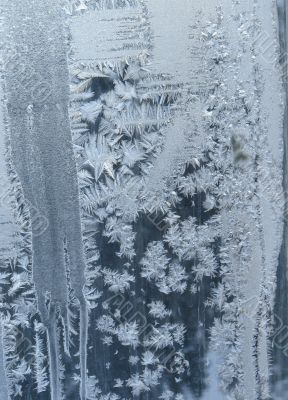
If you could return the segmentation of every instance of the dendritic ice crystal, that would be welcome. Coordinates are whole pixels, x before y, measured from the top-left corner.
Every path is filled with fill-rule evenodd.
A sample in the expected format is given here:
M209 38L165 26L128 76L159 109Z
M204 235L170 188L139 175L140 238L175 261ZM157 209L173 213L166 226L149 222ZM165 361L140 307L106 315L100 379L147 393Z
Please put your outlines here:
M287 39L288 1L282 0L0 0L0 100L0 400L281 400L288 396L288 273L288 216Z

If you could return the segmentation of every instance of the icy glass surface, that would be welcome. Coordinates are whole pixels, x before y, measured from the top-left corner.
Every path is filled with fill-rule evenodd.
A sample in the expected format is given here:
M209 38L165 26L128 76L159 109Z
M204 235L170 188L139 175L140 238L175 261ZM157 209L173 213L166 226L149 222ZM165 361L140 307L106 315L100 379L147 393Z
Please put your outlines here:
M0 0L0 101L0 400L195 400L281 400L287 397L288 377L287 308L288 304L287 255L288 238L287 221L287 5L285 0Z

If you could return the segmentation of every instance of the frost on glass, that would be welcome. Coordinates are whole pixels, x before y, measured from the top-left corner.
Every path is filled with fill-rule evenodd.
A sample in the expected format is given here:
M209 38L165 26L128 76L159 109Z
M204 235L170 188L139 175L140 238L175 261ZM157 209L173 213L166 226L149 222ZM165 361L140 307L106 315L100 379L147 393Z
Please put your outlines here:
M283 143L284 95L282 70L286 67L279 60L284 45L279 38L277 9L275 0L216 1L164 0L70 0L55 1L0 0L1 11L3 108L0 117L0 172L7 194L0 207L0 217L5 227L1 257L1 289L0 364L1 399L73 399L102 400L153 399L170 400L210 399L246 400L276 398L278 389L275 378L282 359L274 348L285 350L279 336L277 276L282 264L278 262L283 234L286 195L282 184L284 147Z

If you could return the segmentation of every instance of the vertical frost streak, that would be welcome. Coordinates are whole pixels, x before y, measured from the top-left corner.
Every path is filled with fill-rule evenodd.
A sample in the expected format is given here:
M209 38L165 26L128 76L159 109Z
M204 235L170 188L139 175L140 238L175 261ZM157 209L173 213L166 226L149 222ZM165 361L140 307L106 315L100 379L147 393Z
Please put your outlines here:
M66 320L68 284L64 253L65 243L69 261L68 265L71 288L81 305L81 323L86 324L80 328L81 336L80 340L82 348L80 352L82 382L81 386L82 398L85 398L85 362L82 356L85 352L87 324L85 300L83 294L85 262L83 254L76 169L74 161L68 112L69 90L65 36L63 32L63 21L60 7L57 1L22 1L8 2L4 0L0 2L4 10L5 44L4 60L6 67L6 75L5 80L9 126L13 162L23 188L25 198L29 205L32 224L33 274L37 294L38 306L44 323L48 329L51 367L51 379L53 400L59 399L59 381L57 351L58 344L54 333L56 328L55 309L59 306L62 315ZM32 217L34 209L49 222L42 230L34 223ZM50 310L54 310L52 321Z

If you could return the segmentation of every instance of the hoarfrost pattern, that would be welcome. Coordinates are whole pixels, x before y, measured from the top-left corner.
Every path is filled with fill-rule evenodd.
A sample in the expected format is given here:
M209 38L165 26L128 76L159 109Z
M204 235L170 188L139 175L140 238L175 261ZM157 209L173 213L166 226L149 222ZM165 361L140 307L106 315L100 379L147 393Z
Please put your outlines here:
M207 382L206 361L211 344L219 366L219 380L224 399L270 399L271 339L277 263L281 244L284 207L282 176L283 93L279 59L276 1L215 1L199 6L197 2L169 0L76 0L56 2L0 0L3 9L5 114L11 198L20 232L15 233L14 255L8 252L1 265L1 303L3 355L0 350L0 378L6 372L3 398L80 399L103 400L146 399L179 400L205 397ZM263 35L272 38L268 56L263 50ZM47 224L36 230L35 209ZM35 90L35 77L41 77L40 85ZM21 54L21 68L16 57Z

